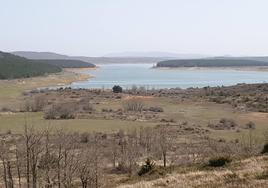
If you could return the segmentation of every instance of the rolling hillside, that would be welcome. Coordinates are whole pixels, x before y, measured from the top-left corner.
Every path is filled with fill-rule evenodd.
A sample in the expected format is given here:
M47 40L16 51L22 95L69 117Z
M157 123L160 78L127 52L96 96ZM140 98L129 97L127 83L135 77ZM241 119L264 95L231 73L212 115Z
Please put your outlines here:
M85 62L83 61L78 60L62 59L42 59L38 60L34 60L34 61L39 63L48 64L56 66L63 68L90 68L97 67L94 64Z
M48 64L38 62L14 55L9 53L5 53L0 51L0 79L7 79L24 78L43 75L47 73L54 73L62 71L60 67Z
M177 60L172 60L162 61L157 63L156 67L172 67L170 68L177 67L231 67L250 66L268 66L268 62L261 61L257 60L243 59L225 59L222 58L218 59L197 59Z

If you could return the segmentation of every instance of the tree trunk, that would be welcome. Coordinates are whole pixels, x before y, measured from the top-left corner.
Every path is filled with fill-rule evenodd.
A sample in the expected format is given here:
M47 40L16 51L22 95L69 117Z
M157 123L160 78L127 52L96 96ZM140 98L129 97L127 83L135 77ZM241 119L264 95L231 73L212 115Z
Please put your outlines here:
M8 182L8 186L9 188L13 188L14 186L14 184L12 176L11 165L9 161L7 163L7 168Z
M31 157L32 169L31 167L32 173L32 188L37 188L37 179L36 164L37 166L36 162L35 149L32 149L31 153L32 159Z
M4 159L2 159L3 169L3 177L5 185L5 188L8 188L7 177L6 163Z
M61 157L61 146L60 144L58 153L57 168L57 172L58 184L58 188L62 187L61 186L61 169L60 165Z
M18 151L16 148L16 160L17 172L18 178L19 188L21 188L21 178L20 165L18 153Z
M164 167L166 167L166 154L167 153L163 152L163 159Z

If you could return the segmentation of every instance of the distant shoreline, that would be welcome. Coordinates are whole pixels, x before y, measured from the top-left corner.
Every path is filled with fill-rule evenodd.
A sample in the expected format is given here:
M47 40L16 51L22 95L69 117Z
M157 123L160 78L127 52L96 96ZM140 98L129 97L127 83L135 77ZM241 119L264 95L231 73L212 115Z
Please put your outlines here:
M225 70L242 71L253 71L268 72L268 66L242 66L234 67L236 66L230 67L160 67L154 66L156 67L151 67L155 69L168 70L194 70L192 71L199 70Z

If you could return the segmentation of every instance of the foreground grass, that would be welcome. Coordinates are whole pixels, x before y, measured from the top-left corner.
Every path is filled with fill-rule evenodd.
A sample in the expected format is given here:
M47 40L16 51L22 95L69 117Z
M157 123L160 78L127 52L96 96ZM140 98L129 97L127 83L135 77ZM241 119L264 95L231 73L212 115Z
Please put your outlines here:
M149 188L153 187L182 188L227 188L225 187L232 188L237 187L251 188L268 187L268 160L267 156L259 156L257 157L252 157L248 159L234 161L229 165L225 167L220 168L216 168L208 170L205 169L191 168L185 171L181 172L175 170L172 173L153 180L148 180L140 178L134 183L126 183L117 187L122 188ZM180 169L180 167L177 168Z
M33 126L38 129L43 129L49 127L53 129L62 129L68 132L94 132L92 131L98 132L102 132L109 133L115 131L117 131L121 129L126 131L148 126L155 126L151 123L139 122L134 122L115 120L108 120L88 119L84 119L62 120L47 120L43 119L43 113L17 113L3 114L3 112L0 116L0 132L4 133L10 131L13 133L22 133L24 130L24 125Z

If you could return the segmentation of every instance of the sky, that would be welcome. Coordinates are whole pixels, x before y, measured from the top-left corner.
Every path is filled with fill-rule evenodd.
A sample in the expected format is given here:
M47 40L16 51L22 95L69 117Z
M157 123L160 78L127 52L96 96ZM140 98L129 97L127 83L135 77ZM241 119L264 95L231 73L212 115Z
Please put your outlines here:
M136 52L159 51L177 53L185 53L211 55L268 55L268 0L263 0L0 0L0 51L46 51L72 55L101 56L110 53L132 51Z

